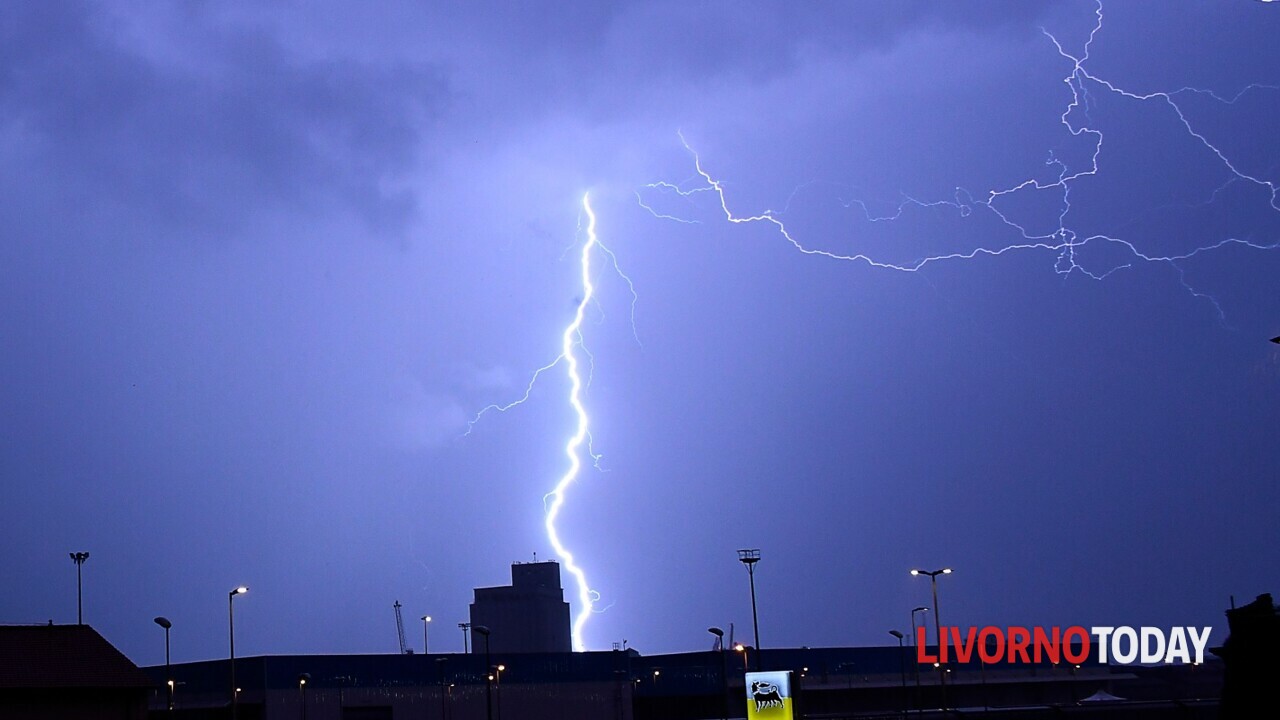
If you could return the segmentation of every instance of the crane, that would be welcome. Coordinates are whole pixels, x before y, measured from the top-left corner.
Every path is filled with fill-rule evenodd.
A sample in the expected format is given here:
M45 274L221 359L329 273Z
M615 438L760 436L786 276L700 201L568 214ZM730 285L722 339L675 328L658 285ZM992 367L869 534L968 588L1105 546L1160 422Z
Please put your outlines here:
M393 606L395 614L396 620L399 644L401 654L412 654L412 649L407 647L405 637L401 611L402 606L397 599Z

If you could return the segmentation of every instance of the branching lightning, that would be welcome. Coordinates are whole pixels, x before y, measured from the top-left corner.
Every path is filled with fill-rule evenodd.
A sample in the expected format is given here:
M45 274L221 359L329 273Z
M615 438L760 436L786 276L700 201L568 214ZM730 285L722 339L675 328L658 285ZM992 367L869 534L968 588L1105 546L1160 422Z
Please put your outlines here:
M1080 56L1073 55L1049 31L1041 29L1062 57L1071 62L1071 72L1062 80L1070 90L1070 100L1059 120L1071 135L1093 138L1093 151L1087 168L1073 171L1052 153L1045 164L1056 168L1057 176L1051 183L1032 178L1003 189L990 190L984 198L976 198L963 188L957 188L953 198L928 202L905 196L891 215L875 216L864 202L855 199L848 204L859 206L868 222L894 222L913 208L952 207L963 217L969 217L975 210L989 212L1015 233L1016 241L997 247L979 247L924 257L905 263L885 261L864 253L840 253L808 246L787 229L779 212L768 210L752 215L740 215L731 210L722 182L705 169L701 158L681 133L680 140L692 157L700 183L690 188L662 181L644 186L643 190L689 197L704 193L714 196L727 222L736 224L768 223L800 253L902 272L916 272L929 265L949 261L971 260L980 255L999 256L1010 252L1039 250L1056 253L1054 270L1063 276L1078 272L1098 281L1137 262L1162 263L1173 268L1186 291L1213 304L1220 320L1226 317L1216 298L1188 284L1181 262L1203 253L1233 245L1262 250L1280 249L1280 243L1259 244L1247 239L1227 237L1180 254L1150 254L1129 240L1100 233L1081 238L1068 224L1072 185L1097 175L1104 144L1103 131L1091 126L1088 116L1091 86L1142 103L1163 103L1171 109L1189 137L1213 154L1231 176L1227 183L1244 182L1260 186L1270 194L1269 207L1280 212L1280 184L1246 173L1190 122L1176 97L1194 93L1231 106L1250 92L1280 91L1280 85L1251 84L1228 98L1208 90L1186 87L1170 92L1134 93L1086 70L1090 47L1104 22L1100 1L1095 9L1096 20ZM1057 191L1062 201L1056 228L1047 233L1035 234L1008 216L1000 207L1001 201L1023 191ZM1090 270L1080 263L1077 252L1090 243L1117 245L1133 258L1131 262ZM636 193L639 204L657 218L687 223L697 222L655 210L641 191ZM1072 119L1079 108L1085 122Z
M514 401L504 404L492 404L480 410L469 423L466 435L470 434L479 420L490 411L505 412L528 401L541 375L564 363L569 384L568 403L574 411L576 428L566 441L565 451L568 461L568 468L551 490L544 496L545 530L554 551L576 583L579 607L572 626L573 649L580 651L586 649L582 635L585 625L595 610L600 594L591 588L584 570L576 562L573 554L561 541L557 524L568 491L581 474L584 455L591 458L593 466L600 470L601 455L593 450L589 416L582 398L585 388L590 382L593 359L583 343L583 327L587 308L597 302L595 285L592 280L592 253L598 251L604 254L615 272L625 281L632 296L631 311L633 337L639 342L635 327L635 305L637 298L633 282L620 268L615 254L599 240L596 230L596 216L590 202L589 194L583 194L582 207L587 220L586 237L579 254L581 297L576 306L572 321L563 329L559 356L533 372L522 395ZM584 361L587 368L585 381L582 370Z
M703 195L714 197L725 220L733 224L767 224L799 253L845 262L860 263L872 268L914 273L934 264L1030 251L1046 251L1054 255L1054 271L1063 276L1078 272L1097 281L1136 263L1161 263L1173 268L1184 288L1213 305L1221 319L1225 315L1215 298L1190 286L1180 263L1196 256L1233 245L1260 250L1280 249L1280 243L1265 244L1230 236L1179 254L1155 254L1144 251L1133 241L1104 234L1081 236L1069 225L1073 186L1098 175L1104 144L1104 133L1094 126L1088 112L1098 90L1138 102L1166 105L1175 115L1189 137L1209 151L1231 177L1215 194L1234 182L1250 183L1268 190L1270 209L1280 211L1280 184L1245 172L1191 122L1177 100L1184 95L1203 96L1230 106L1251 92L1280 91L1279 86L1252 84L1230 97L1187 86L1171 92L1134 93L1086 70L1090 47L1103 26L1102 4L1098 3L1092 30L1079 55L1072 54L1048 30L1041 30L1072 69L1063 80L1071 96L1059 119L1070 136L1092 139L1090 161L1081 169L1071 169L1066 162L1051 153L1045 163L1055 174L1050 181L1033 178L977 196L959 187L950 198L928 201L903 195L894 212L878 216L863 200L849 200L846 207L858 207L869 223L894 222L916 209L951 208L963 219L977 212L989 213L1012 232L1012 242L992 247L980 246L896 263L863 253L842 253L810 246L794 235L783 222L784 211L767 210L746 216L734 213L722 182L705 169L702 159L681 133L680 140L692 157L699 181L691 187L665 182L651 183L635 193L638 204L655 217L679 223L699 222L657 210L647 198L652 195L671 194L686 198ZM568 403L575 413L576 427L564 445L569 467L544 498L545 528L553 549L575 581L579 606L572 628L574 650L584 650L583 631L600 598L569 549L561 541L557 524L568 492L580 476L586 456L598 470L601 458L593 448L590 420L582 397L590 384L594 361L583 340L583 327L588 305L599 305L592 277L591 255L598 250L627 285L632 297L631 310L632 332L640 343L635 328L636 290L630 278L623 273L613 252L600 242L596 232L596 217L587 194L582 197L582 208L587 220L586 237L579 254L581 293L572 320L562 331L558 356L533 371L523 393L511 403L484 406L468 424L467 435L488 412L506 412L528 401L541 376L563 364L569 384ZM1001 204L1021 192L1056 192L1061 201L1055 228L1047 232L1032 232L1011 217ZM1102 268L1086 268L1077 253L1089 244L1116 245L1131 259Z

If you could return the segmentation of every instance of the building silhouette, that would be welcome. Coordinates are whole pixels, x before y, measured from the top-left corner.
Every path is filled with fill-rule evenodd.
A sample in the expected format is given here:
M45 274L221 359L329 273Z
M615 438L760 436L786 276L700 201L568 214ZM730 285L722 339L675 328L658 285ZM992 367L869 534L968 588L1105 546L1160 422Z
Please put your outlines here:
M489 628L489 650L494 653L566 653L571 651L570 605L564 599L560 578L560 565L554 561L513 563L511 567L512 585L474 589L474 601L470 606L471 627L482 626ZM480 652L482 647L473 644L473 651Z
M148 676L89 625L50 625L0 626L0 718L8 720L145 720L148 714L148 701L163 683Z

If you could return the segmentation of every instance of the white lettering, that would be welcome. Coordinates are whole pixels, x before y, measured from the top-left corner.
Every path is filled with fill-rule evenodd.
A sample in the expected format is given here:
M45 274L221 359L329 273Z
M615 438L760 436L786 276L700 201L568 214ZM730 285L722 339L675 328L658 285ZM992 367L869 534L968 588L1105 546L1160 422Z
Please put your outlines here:
M1159 628L1143 626L1140 630L1141 640L1141 662L1146 663L1155 663L1165 660L1166 641L1163 631ZM1155 643L1153 648L1153 640Z
M1131 664L1137 659L1140 649L1139 645L1138 634L1132 627L1122 626L1115 629L1112 641L1112 654L1118 664ZM1121 638L1128 638L1128 651L1124 653L1121 652Z
M1116 628L1109 626L1095 626L1090 628L1090 633L1098 637L1099 662L1102 664L1107 664L1107 641L1108 637Z
M1211 627L1203 627L1203 634L1197 634L1195 627L1188 628L1191 638L1191 642L1195 650L1195 657L1194 662L1200 664L1204 662L1204 651L1211 631Z
M1190 663L1190 658L1186 638L1185 628L1181 627L1174 627L1170 634L1168 652L1164 660L1167 663L1172 663L1176 660L1185 663Z

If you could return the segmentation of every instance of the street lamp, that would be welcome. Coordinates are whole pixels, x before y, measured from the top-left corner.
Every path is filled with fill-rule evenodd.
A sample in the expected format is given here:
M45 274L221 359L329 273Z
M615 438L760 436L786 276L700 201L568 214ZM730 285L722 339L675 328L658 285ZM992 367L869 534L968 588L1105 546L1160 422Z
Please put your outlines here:
M238 586L229 592L229 637L230 659L230 682L231 698L232 720L236 720L238 716L238 688L236 687L235 670L234 629L234 601L235 597L248 591L247 586Z
M917 661L913 663L915 677L916 693L915 704L918 710L922 711L920 678L918 652L917 650ZM913 644L913 648L917 647L916 639L918 635L915 628L919 627L916 623L916 613L923 612L927 612L929 608L925 606L918 606L911 611L911 623Z
M722 720L727 720L728 704L727 665L727 659L723 642L724 630L718 627L710 627L707 631L717 637L716 646L719 651L721 662L721 674L722 686L721 691Z
M423 621L424 629L424 640L423 653L424 655L428 654L428 625L432 619L430 616L422 616L421 619Z
M78 608L77 625L83 624L82 615L82 581L81 572L83 563L89 558L89 552L74 552L69 554L77 568L77 604Z
M438 673L441 703L441 720L446 720L447 716L446 692L444 678L444 665L448 660L447 656L435 660Z
M748 672L748 652L746 647L741 643L739 643L734 646L735 651L743 653L743 659L744 673Z
M155 617L154 622L165 630L165 635L166 660L165 664L166 670L167 702L168 711L172 712L174 708L173 697L174 684L170 669L170 631L172 624L166 617Z
M502 714L501 687L501 674L507 669L503 663L496 666L496 678L495 683L496 687L495 692L496 696L497 714L498 720L501 720Z
M888 633L897 638L900 649L900 671L902 688L903 708L902 714L905 717L907 713L907 686L905 674L905 648L903 644L904 634L896 630L890 630Z
M303 672L298 677L298 685L300 694L301 706L301 719L306 720L307 716L306 686L311 679L310 674Z
M490 660L490 630L486 626L474 625L470 627L473 633L477 633L483 636L485 640L485 664L486 668L492 668ZM493 720L492 695L492 683L493 677L492 673L487 671L486 674L486 712L487 720Z
M759 638L755 588L754 587L754 566L760 559L760 549L740 549L738 553L738 558L746 567L749 573L752 607L754 639L757 652L756 667L760 670L761 660L760 655L761 647Z
M938 575L952 574L952 568L944 568L936 570L928 571L916 569L911 569L910 574L914 576L930 576L932 590L933 604L933 609L935 617L935 633L940 653L942 640L940 630L939 612L936 580ZM940 690L943 709L946 707L945 673L939 665Z

